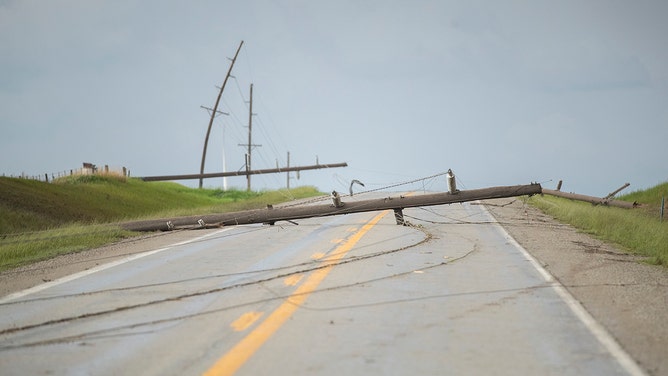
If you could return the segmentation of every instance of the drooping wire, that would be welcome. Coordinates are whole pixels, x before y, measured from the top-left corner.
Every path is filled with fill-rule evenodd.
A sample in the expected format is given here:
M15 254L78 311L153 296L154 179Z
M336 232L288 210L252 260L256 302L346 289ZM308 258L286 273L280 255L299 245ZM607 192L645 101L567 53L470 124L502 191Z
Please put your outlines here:
M353 193L357 196L388 189L395 188L400 186L412 184L425 180L432 180L440 176L447 174L447 172L443 172L437 174L404 182L396 183L378 188L357 192ZM310 204L322 201L330 200L330 196L321 196L308 200L300 201L299 203L283 205L282 207L291 207ZM339 183L347 189L350 182L346 182L337 174L335 174L335 178L339 179ZM350 194L341 194L340 197L350 197Z

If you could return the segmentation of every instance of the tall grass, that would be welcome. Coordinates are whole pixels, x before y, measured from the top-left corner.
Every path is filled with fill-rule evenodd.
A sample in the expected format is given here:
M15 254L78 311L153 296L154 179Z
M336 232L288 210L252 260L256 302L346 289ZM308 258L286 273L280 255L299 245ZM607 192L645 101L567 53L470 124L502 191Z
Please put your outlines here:
M632 202L637 202L643 204L639 211L643 213L649 217L660 218L662 198L668 201L668 182L663 183L645 190L639 190L619 197L622 200ZM664 215L668 215L664 207ZM668 221L668 218L664 217L664 221ZM663 205L668 205L665 201Z
M224 191L217 189L192 189L176 183L158 182L147 183L137 179L127 179L121 176L105 175L81 175L59 179L52 184L32 180L0 177L0 270L51 257L58 254L78 251L95 247L135 235L121 229L112 223L128 220L226 212L259 208L297 198L310 197L322 194L313 187L302 187L286 191L249 192L236 190Z
M647 262L655 264L668 265L668 221L660 222L656 205L650 204L640 209L626 209L604 206L595 206L591 204L552 196L534 196L529 199L529 203L561 221L570 224L586 233L593 235L605 241L611 242L622 247L626 251L647 257ZM621 197L625 199L635 201L639 194L635 194L635 196Z
M619 199L621 200L633 202L634 201L644 204L650 207L658 207L660 205L662 197L668 198L668 182L665 182L644 190L639 190L620 196Z

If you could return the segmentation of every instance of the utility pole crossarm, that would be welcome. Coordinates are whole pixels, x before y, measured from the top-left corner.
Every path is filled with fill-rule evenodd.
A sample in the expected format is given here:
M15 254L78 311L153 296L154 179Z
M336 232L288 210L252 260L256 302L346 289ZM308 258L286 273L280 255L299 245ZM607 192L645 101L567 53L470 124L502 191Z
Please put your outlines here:
M214 110L211 108L204 106L200 106L200 108L207 110L209 113L210 114L214 113ZM215 113L219 115L224 115L229 116L230 114L226 112L218 111L220 110L215 110Z

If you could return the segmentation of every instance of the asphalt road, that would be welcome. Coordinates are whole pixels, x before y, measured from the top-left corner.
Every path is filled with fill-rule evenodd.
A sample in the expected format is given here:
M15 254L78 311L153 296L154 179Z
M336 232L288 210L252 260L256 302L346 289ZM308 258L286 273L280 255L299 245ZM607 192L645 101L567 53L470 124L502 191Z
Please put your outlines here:
M370 213L300 220L298 225L284 223L273 226L250 225L194 232L191 240L146 252L0 299L0 372L4 375L91 375L146 374L165 375L233 374L244 375L281 374L471 374L612 375L643 374L614 340L497 224L482 206L468 203L404 210L413 227L396 226L392 212Z

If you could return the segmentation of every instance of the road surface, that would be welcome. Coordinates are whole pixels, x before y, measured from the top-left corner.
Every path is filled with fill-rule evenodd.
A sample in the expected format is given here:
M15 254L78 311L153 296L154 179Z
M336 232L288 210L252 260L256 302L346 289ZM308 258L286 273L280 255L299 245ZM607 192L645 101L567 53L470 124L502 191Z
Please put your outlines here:
M392 211L300 220L299 225L280 223L275 226L250 225L194 232L191 240L146 252L0 299L0 369L3 375L111 375L124 374L167 375L234 374L243 375L286 374L466 374L617 375L642 374L638 367L607 333L500 227L480 204L470 203L403 210L412 226L396 226Z

